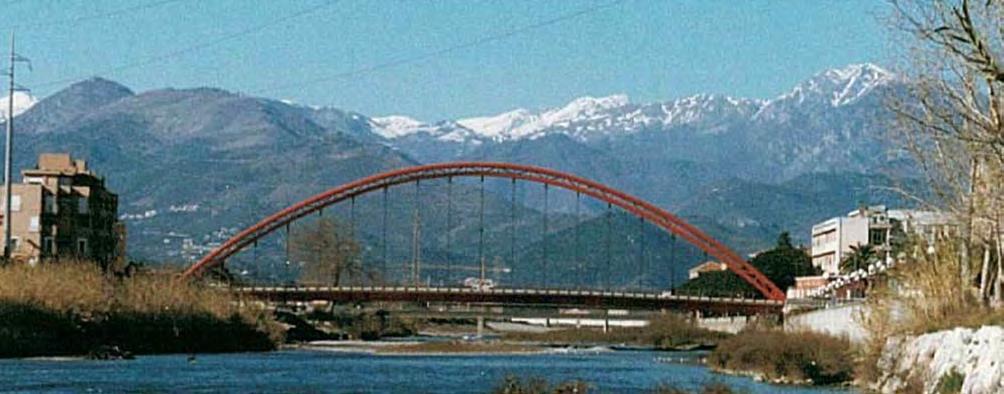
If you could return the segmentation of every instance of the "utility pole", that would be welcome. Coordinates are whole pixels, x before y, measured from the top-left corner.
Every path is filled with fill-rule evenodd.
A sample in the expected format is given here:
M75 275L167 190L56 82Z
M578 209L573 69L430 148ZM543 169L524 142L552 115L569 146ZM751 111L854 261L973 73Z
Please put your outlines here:
M8 105L6 123L6 135L4 177L4 197L3 228L3 256L4 262L9 262L11 255L11 230L12 170L13 135L14 107L14 91L23 89L17 89L15 82L15 64L18 62L28 62L28 59L20 56L16 54L15 50L14 31L11 32L10 53L10 62L8 71L9 83L9 88Z
M9 86L8 109L6 123L5 168L4 166L4 191L3 236L3 254L4 262L8 262L11 256L11 202L12 198L11 185L12 147L13 121L13 111L15 67L14 34L12 31L11 36L11 46L9 72Z

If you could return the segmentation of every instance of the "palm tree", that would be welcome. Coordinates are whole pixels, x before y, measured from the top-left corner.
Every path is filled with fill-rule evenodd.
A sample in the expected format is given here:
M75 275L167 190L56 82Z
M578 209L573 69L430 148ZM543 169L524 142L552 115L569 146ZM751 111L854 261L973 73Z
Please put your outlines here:
M878 259L878 255L874 247L870 244L860 244L850 246L850 251L843 259L840 265L841 273L846 274L856 271L867 266Z

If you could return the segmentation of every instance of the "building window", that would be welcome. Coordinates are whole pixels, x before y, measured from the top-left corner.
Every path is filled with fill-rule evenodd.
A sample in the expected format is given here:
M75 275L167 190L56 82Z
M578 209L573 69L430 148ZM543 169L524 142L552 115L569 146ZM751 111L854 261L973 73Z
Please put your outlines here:
M39 177L24 177L24 183L31 184L43 184L43 178Z
M49 236L43 238L42 248L45 255L50 255L54 254L54 250L55 246L53 237Z
M878 230L871 230L869 233L869 240L871 244L877 246L881 246L886 244L886 232L883 228Z
M85 197L81 197L77 199L78 205L77 209L78 213L82 214L86 214L89 213L88 199Z
M43 202L45 213L52 214L57 214L57 205L54 196L44 195L43 198Z
M30 218L29 227L29 231L32 232L38 232L40 227L40 220L39 216L33 216Z
M77 242L77 251L78 255L82 255L83 256L88 254L88 243L86 238L79 238Z
M72 184L72 179L69 177L59 177L58 180L58 185L61 186L71 186Z
M11 195L11 211L13 212L17 212L21 210L21 199L20 195Z
M11 252L15 252L19 250L19 248L20 243L18 237L12 237L10 241Z

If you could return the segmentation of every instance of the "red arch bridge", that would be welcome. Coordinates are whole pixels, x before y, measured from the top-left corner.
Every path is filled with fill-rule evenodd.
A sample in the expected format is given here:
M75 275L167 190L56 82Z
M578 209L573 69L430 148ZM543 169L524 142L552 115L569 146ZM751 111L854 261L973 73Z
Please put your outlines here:
M282 283L234 285L239 292L276 301L332 300L337 301L411 301L639 308L750 312L779 311L786 296L773 282L733 251L694 226L651 203L605 185L578 176L541 167L497 162L455 162L414 166L385 172L349 182L308 198L271 215L231 237L188 268L182 277L195 277L220 268L249 253L257 265L259 244L266 244L270 235L281 238L274 244L285 246L285 259L279 252L266 259L287 266L302 267L290 259L291 225L322 215L327 207L348 206L348 233L363 244L368 234L379 247L364 246L353 263L356 280L330 287L290 281ZM677 276L673 266L677 238L703 258L687 262L691 264L714 258L756 290L735 299L677 295L672 290ZM409 197L391 199L388 189L414 183L410 212L411 226L388 226L388 213ZM492 193L495 206L508 195L508 215L495 213L491 217L505 217L507 224L492 226L486 222L486 178L500 186L508 186L509 193ZM430 242L423 223L431 214L444 212L447 220L439 240L446 239L438 257L422 257ZM486 266L486 242L507 238L510 251L508 267ZM542 185L542 210L519 207L517 203L517 183ZM593 215L594 229L605 227L604 233L583 237L581 208L583 195L592 199L594 209L606 213ZM646 253L646 225L669 240L668 255L653 256L651 245ZM574 215L550 210L552 188L574 196ZM476 227L471 243L476 244L476 257L450 254L460 247L457 232ZM517 239L534 228L540 230L540 238L517 257ZM637 217L638 227L612 226L613 208L623 217ZM425 272L438 270L446 280L436 285L421 282ZM387 256L390 248L409 251L402 265ZM519 265L524 279L520 282L502 277ZM458 280L456 272L464 270L474 272L465 284ZM565 253L555 253L553 242L567 238L564 242ZM646 279L668 277L669 284L646 284ZM388 231L406 229L408 235L389 239ZM551 231L556 222L575 220L560 231ZM541 220L541 227L527 225L530 217ZM659 258L669 269L648 263ZM371 231L356 231L366 223ZM592 280L585 279L584 271L591 272ZM635 246L637 254L621 243ZM365 201L373 210L362 209Z

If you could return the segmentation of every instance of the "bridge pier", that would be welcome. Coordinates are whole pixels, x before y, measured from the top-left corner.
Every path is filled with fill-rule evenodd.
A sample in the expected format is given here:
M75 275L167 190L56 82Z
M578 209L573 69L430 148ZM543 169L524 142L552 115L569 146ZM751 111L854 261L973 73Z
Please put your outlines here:
M484 317L480 315L476 318L477 323L476 324L477 327L476 332L477 337L479 338L483 337L485 324L484 323Z

